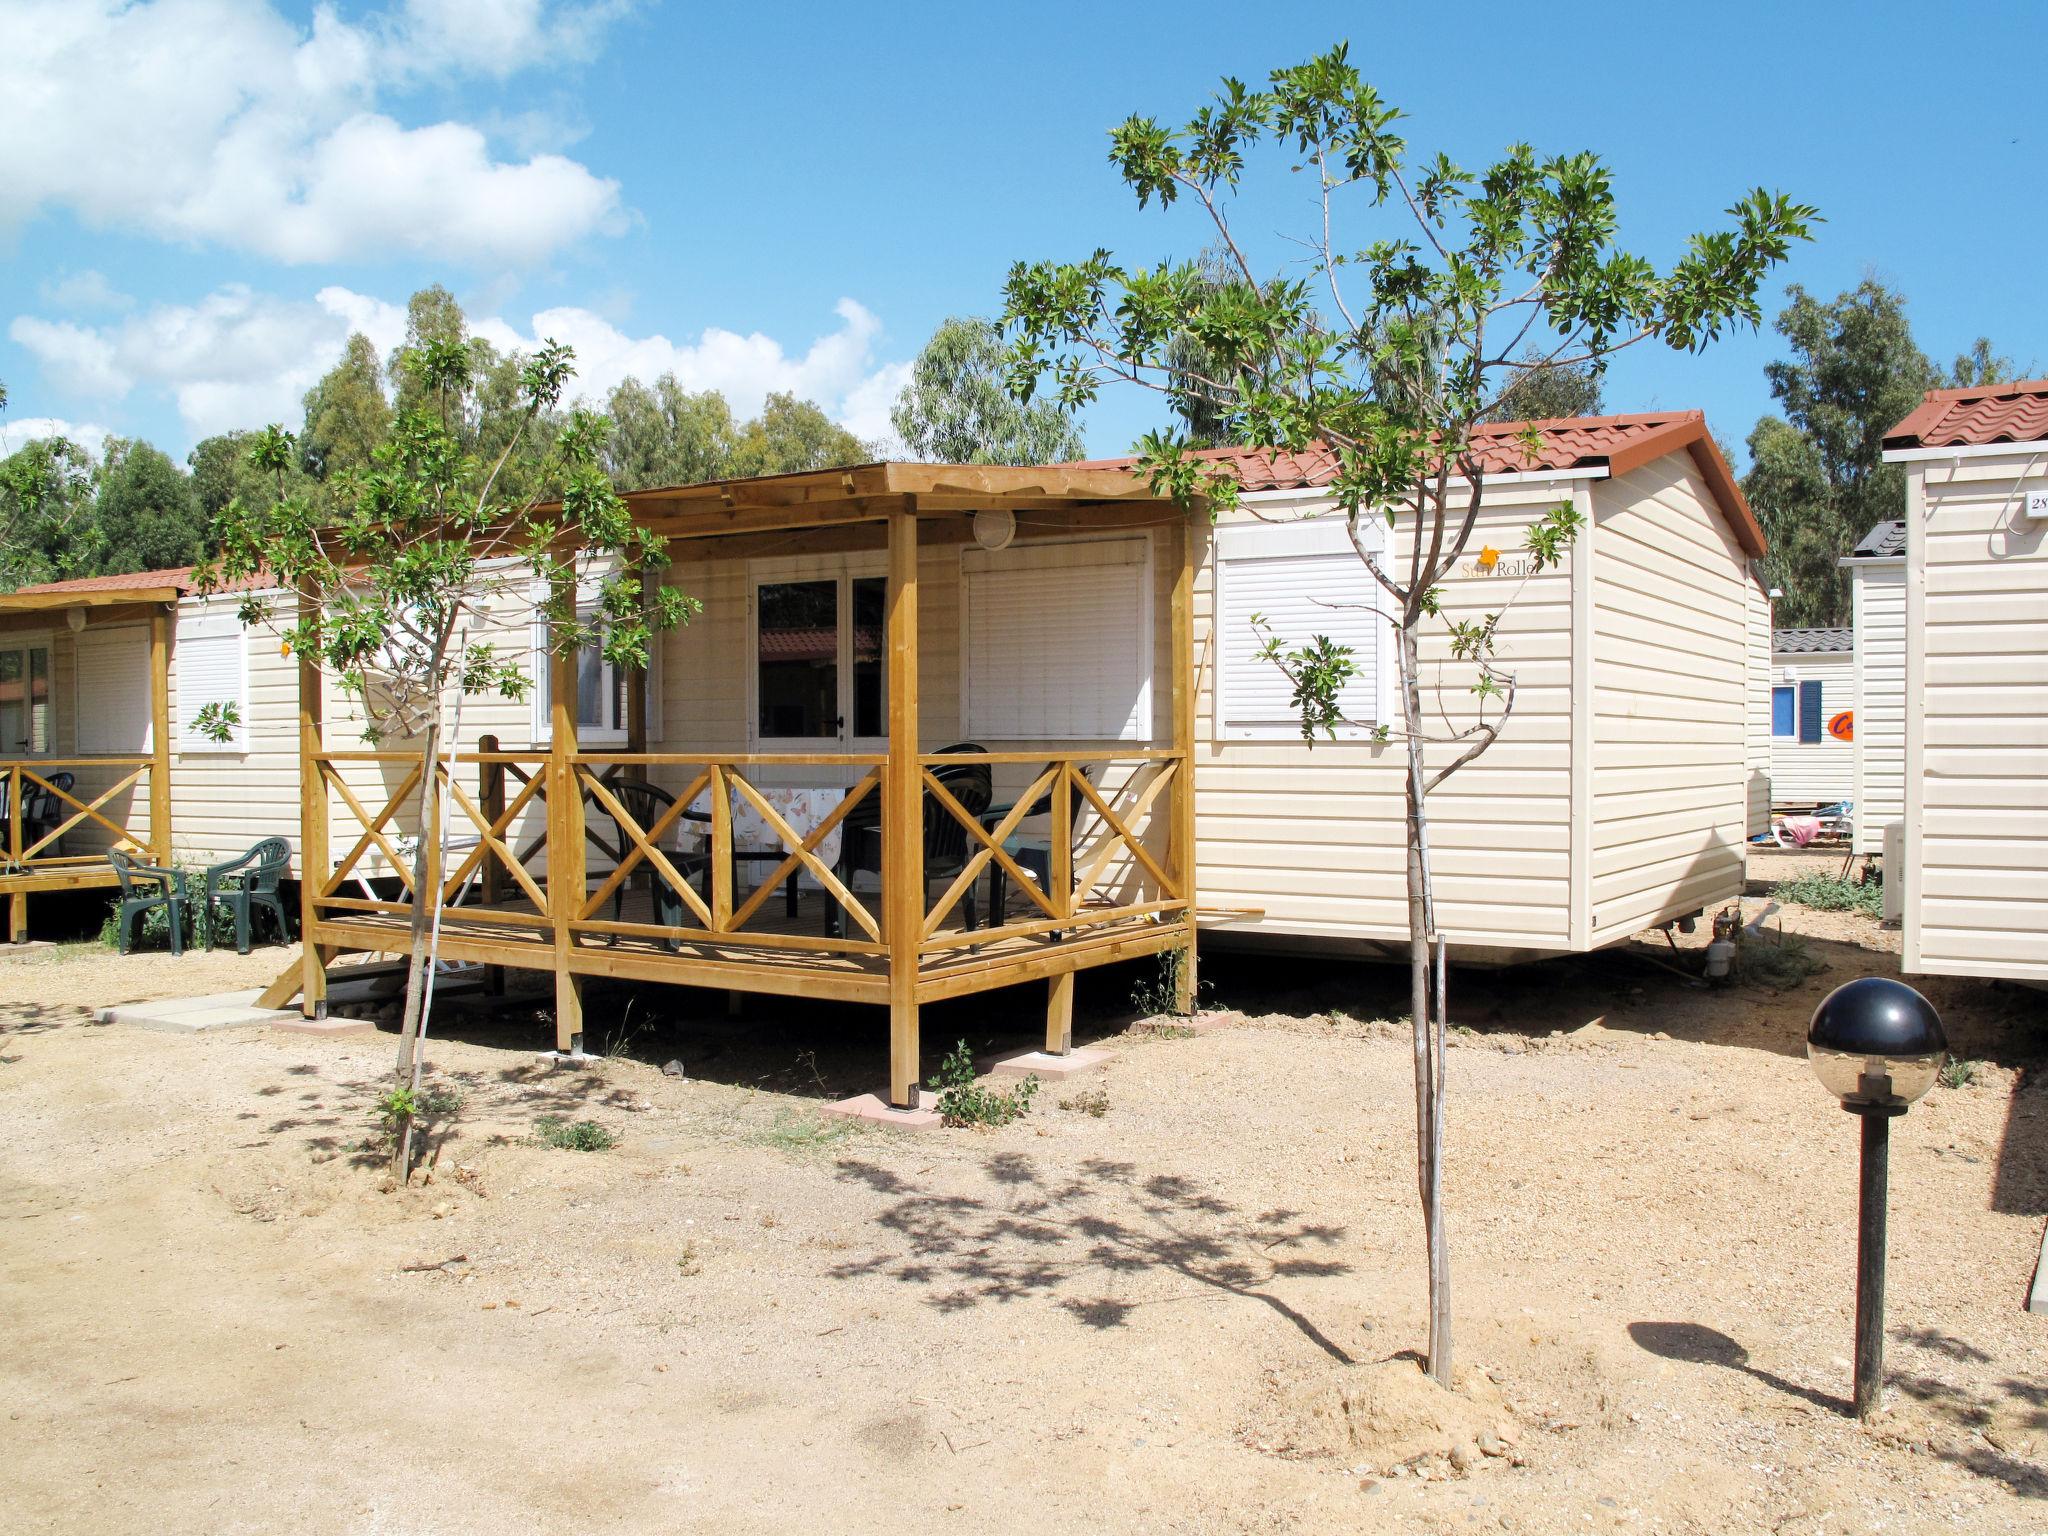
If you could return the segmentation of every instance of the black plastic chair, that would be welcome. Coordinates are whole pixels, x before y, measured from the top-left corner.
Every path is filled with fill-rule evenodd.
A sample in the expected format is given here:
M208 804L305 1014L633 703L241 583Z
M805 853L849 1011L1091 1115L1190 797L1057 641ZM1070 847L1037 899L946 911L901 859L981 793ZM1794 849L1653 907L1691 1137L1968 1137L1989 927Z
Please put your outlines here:
M970 858L968 828L927 789L922 798L924 830L924 904L929 908L933 880L956 876ZM862 870L882 875L881 803L879 793L862 800L843 820L838 876L850 890L853 876ZM987 762L935 768L931 774L970 816L980 819L993 797L992 768ZM827 934L836 937L844 932L844 914L836 902L827 905ZM964 894L969 929L978 926L978 893L973 882ZM987 749L976 743L959 743L940 749L938 755L983 754Z
M170 953L182 956L185 910L189 900L185 871L142 864L117 850L107 854L119 888L118 940L120 954L130 954L134 928L150 911L161 909L167 912Z
M202 874L202 909L209 918L208 949L215 947L211 920L216 905L227 905L234 914L236 947L239 954L250 953L254 910L261 909L274 915L281 941L290 941L289 920L279 892L280 883L290 864L290 846L284 838L265 838L240 857L208 867Z
M22 831L24 852L39 842L63 822L66 803L55 790L68 795L75 787L75 776L66 770L46 776L51 789L26 781L22 796ZM0 837L4 837L4 827L10 811L6 784L0 781ZM52 849L46 849L36 857L65 854L64 839L59 836Z
M608 791L644 834L675 804L675 796L658 786L638 780L618 780L605 785ZM682 927L683 905L680 896L647 860L639 866L647 872L657 926ZM615 840L609 845L594 835L593 823L586 819L586 832L616 865L627 858L632 842L617 814L592 795L588 802L611 826ZM703 855L668 853L671 864L686 877L708 870L709 860ZM634 877L630 876L613 891L614 921L622 921L624 896ZM678 819L708 822L710 815L685 809ZM671 939L669 947L677 950L681 946Z
M1049 828L1045 839L1011 837L1005 848L1021 869L1038 877L1041 894L1049 894L1051 883L1051 840L1058 830ZM1002 925L1008 905L1007 872L999 861L989 861L990 898L986 922L991 929ZM1008 804L990 806L980 815L982 824L991 834L1015 808L1016 801ZM1055 792L1049 787L1025 813L1024 820L1052 816ZM1082 796L1070 795L1065 841L1071 850L1074 826L1079 819ZM1048 936L1055 944L1063 935L1057 930ZM1087 777L1091 769L1082 767L1081 775Z

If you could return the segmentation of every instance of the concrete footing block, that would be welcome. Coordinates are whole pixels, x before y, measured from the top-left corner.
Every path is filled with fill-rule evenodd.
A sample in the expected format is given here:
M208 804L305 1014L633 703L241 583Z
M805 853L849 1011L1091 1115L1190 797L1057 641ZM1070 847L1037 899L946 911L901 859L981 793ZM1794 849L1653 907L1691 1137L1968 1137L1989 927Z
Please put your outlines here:
M201 1033L220 1029L302 1023L304 1018L297 1011L268 1009L254 1006L259 992L254 989L242 992L145 1001L102 1008L94 1012L96 1022L177 1033Z
M535 1061L538 1065L552 1069L570 1068L575 1069L587 1069L597 1064L601 1058L581 1050L561 1051L549 1050L536 1053Z
M298 1013L291 1013L271 1024L272 1028L283 1032L317 1036L375 1035L379 1026L372 1020L331 1014L316 1018L308 1018Z
M897 1108L877 1093L866 1093L822 1106L824 1114L904 1129L927 1130L940 1128L942 1122L936 1108L937 1096L929 1091L919 1090L915 1108Z
M989 1075L1010 1078L1034 1076L1047 1080L1062 1080L1102 1069L1116 1059L1114 1053L1103 1049L1086 1048L1074 1050L1063 1056L1040 1051L1029 1051L995 1061L988 1069Z

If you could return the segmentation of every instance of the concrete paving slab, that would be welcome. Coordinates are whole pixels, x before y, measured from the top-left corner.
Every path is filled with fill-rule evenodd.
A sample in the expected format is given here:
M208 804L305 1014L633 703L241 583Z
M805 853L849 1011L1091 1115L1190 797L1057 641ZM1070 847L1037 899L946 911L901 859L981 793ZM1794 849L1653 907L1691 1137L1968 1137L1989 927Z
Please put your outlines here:
M298 1012L255 1007L259 989L239 992L128 1003L96 1010L94 1017L101 1023L172 1032L197 1033L221 1029L297 1023L304 1022Z
M1025 1052L995 1061L988 1070L991 1076L1022 1078L1034 1075L1042 1079L1058 1081L1102 1069L1115 1060L1115 1053L1103 1049L1085 1048L1074 1050L1063 1056L1037 1051Z
M823 1106L821 1113L905 1129L927 1130L940 1128L942 1122L936 1110L937 1096L929 1091L919 1090L916 1108L895 1108L876 1093L867 1093Z
M48 953L57 947L53 942L41 940L30 940L17 943L0 941L0 960L33 958Z

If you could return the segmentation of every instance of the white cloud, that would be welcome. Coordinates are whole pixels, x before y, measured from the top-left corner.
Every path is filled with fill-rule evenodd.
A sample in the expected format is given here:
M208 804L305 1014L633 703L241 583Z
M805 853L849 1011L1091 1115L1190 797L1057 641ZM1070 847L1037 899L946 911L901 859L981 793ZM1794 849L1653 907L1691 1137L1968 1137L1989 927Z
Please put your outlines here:
M90 422L75 422L60 418L44 416L12 420L0 417L0 457L12 454L31 442L50 437L64 437L76 444L92 457L97 458L111 432L106 426Z
M140 388L168 392L193 437L275 421L297 424L303 394L336 361L350 332L363 331L383 355L404 340L404 306L332 285L308 300L290 300L230 284L192 305L163 305L102 325L24 315L12 320L7 335L37 359L47 379L59 390L98 401L118 402ZM472 331L503 350L531 350L547 338L575 349L574 395L598 404L628 375L648 382L670 372L690 391L719 390L739 417L756 414L770 392L789 392L816 402L864 440L890 439L886 411L908 375L909 363L877 358L882 322L862 305L847 297L834 306L839 324L794 352L766 333L708 327L693 340L674 341L661 333L635 337L592 309L568 306L541 311L519 325L497 316L472 318Z
M532 264L592 233L622 226L618 184L557 153L499 161L481 129L459 121L406 126L377 108L380 91L432 75L479 74L500 78L537 63L589 54L622 5L547 6L540 0L414 0L353 25L322 4L305 30L262 0L0 0L0 141L9 145L7 175L0 179L0 228L21 225L47 208L68 208L89 225L241 249L290 263L413 252L480 265Z
M75 272L65 272L39 286L39 291L46 302L62 310L100 312L125 310L133 306L134 300L130 295L116 290L102 273L92 269L85 269Z
M906 458L910 454L890 419L890 410L911 378L915 363L908 360L881 366L846 395L840 420L855 435L876 446L879 456L887 458Z

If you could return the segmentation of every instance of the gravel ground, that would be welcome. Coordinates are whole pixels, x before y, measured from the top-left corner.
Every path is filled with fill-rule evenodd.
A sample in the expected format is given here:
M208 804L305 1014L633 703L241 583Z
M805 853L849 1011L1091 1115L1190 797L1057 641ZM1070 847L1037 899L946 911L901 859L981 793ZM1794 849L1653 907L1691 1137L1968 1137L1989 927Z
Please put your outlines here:
M1461 1392L1436 1394L1407 1361L1424 1337L1421 1257L1401 976L1394 969L1215 960L1215 1031L1191 1037L1129 1018L1129 972L1084 976L1081 1021L1119 1054L1103 1075L1047 1089L1028 1118L997 1132L895 1133L820 1119L821 1100L875 1084L884 1033L874 1014L762 1002L734 1020L719 997L678 1013L675 995L600 994L614 1052L583 1071L539 1067L546 1032L520 1004L448 1010L433 1077L464 1100L436 1141L432 1182L392 1191L367 1135L394 1041L246 1030L193 1038L89 1025L83 1005L264 982L289 954L120 960L80 947L0 962L0 1344L11 1529L101 1532L1040 1529L1051 1531L2042 1531L2048 1524L2048 1318L2020 1311L2048 1203L2048 997L1979 983L1929 983L1972 1081L1936 1092L1894 1129L1888 1411L1869 1428L1847 1419L1857 1137L1803 1064L1803 1020L1832 984L1896 967L1897 938L1862 916L1782 910L1791 953L1725 990L1695 983L1658 935L1599 957L1455 977L1448 1169ZM1036 995L932 1011L927 1045L1028 1046ZM547 1115L596 1121L620 1138L608 1152L555 1151L533 1136ZM1777 854L1758 861L1760 883L1798 867Z

